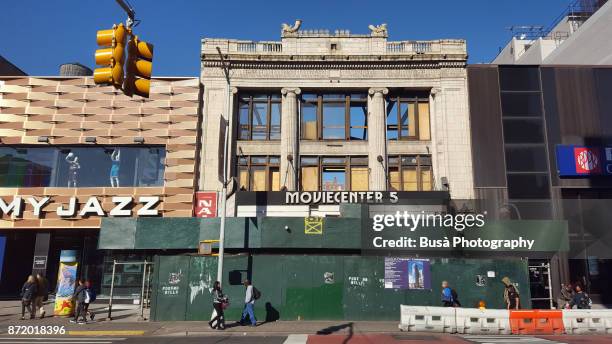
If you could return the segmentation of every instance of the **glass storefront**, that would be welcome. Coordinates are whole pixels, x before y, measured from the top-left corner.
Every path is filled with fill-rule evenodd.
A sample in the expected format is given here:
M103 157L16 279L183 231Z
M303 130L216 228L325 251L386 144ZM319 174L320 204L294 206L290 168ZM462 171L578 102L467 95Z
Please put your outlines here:
M131 187L163 186L165 147L147 146L97 146L93 147L83 146L61 146L45 147L0 147L0 187L122 187L126 186Z

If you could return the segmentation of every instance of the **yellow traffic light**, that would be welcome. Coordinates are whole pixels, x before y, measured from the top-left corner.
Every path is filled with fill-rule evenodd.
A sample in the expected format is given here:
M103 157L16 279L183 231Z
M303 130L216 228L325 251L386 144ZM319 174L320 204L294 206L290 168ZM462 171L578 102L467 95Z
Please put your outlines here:
M103 68L96 68L94 71L94 84L113 85L118 88L122 87L124 73L123 68L125 60L125 47L127 32L122 23L118 25L114 25L112 29L108 30L99 30L97 33L97 45L105 49L98 49L95 53L95 59L96 65L103 66Z
M150 80L152 73L153 45L149 43L139 40L137 36L132 36L128 43L128 58L126 72L126 78L124 87L126 94L131 95L136 94L148 98L150 89Z

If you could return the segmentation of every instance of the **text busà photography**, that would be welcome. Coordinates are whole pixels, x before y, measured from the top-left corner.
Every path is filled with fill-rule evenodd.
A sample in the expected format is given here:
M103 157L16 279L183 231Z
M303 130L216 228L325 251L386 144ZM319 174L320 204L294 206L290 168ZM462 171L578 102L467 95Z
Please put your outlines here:
M497 1L379 2L311 0L305 3L248 1L227 2L116 0L89 2L70 0L59 3L6 1L0 5L0 27L6 32L0 45L0 343L310 343L612 343L612 83L612 3L605 0Z

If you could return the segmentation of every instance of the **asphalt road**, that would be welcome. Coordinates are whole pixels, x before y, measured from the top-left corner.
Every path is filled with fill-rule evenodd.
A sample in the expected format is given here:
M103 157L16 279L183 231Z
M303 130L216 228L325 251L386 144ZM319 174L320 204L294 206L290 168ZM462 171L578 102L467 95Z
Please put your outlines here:
M311 335L307 337L294 338L284 335L257 335L237 333L219 335L191 336L150 336L118 337L58 336L0 336L0 344L22 344L26 343L65 344L194 344L322 344L427 344L432 343L465 344L592 344L612 343L612 336L608 335L601 336L595 335L531 336L501 335L458 335L417 333L407 334L323 335Z

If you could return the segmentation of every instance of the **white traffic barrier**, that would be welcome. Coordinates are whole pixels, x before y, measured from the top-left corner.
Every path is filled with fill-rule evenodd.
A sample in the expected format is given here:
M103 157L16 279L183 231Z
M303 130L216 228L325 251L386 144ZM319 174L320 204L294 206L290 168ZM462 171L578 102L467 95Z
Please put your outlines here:
M608 334L612 333L612 310L574 309L563 309L563 321L566 333L571 334Z
M451 307L439 307L417 306L412 306L400 305L401 317L399 327L400 330L405 331L438 332L455 333L457 329L456 323L455 308Z
M457 332L465 334L510 334L511 330L508 310L490 309L483 310L471 308L456 308L456 314Z

